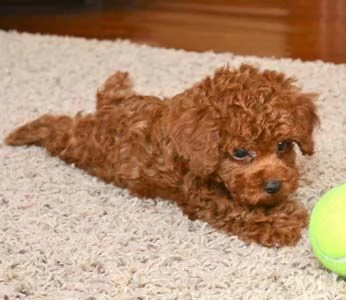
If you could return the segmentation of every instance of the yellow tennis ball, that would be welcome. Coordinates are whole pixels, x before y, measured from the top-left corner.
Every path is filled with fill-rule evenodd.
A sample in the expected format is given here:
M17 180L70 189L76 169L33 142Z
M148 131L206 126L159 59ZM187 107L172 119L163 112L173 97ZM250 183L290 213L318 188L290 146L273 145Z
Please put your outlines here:
M321 197L313 209L310 218L309 233L311 246L314 254L326 268L342 276L346 276L346 184L342 184L330 190Z

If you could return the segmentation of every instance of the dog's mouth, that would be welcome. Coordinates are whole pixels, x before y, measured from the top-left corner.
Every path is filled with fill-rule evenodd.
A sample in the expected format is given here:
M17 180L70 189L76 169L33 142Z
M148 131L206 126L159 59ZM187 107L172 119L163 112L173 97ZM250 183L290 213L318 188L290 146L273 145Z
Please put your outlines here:
M260 191L260 189L256 192L251 189L251 188L243 190L237 190L231 191L223 182L217 181L208 182L208 188L212 190L217 192L221 197L227 197L230 201L233 200L238 201L243 204L253 206L262 206L269 207L274 206L287 198L289 194L284 191L285 190L272 194L268 193L264 191Z
M208 188L214 190L221 196L226 197L230 200L238 202L243 205L250 206L255 206L272 207L284 201L298 188L298 182L297 177L292 176L281 180L255 180L241 183L238 181L234 182L235 186L226 183L219 177L208 183Z
M253 205L257 205L266 207L270 207L274 206L288 198L289 194L284 193L272 195L264 192L255 200L251 200L253 201Z
M276 191L269 190L263 189L263 186L258 186L244 185L242 189L236 188L231 192L228 191L229 194L232 194L232 198L240 203L250 206L258 206L271 207L276 205L285 200L297 189L297 185L293 184L289 184L286 182L281 182L282 186ZM227 190L232 190L225 187L223 187Z

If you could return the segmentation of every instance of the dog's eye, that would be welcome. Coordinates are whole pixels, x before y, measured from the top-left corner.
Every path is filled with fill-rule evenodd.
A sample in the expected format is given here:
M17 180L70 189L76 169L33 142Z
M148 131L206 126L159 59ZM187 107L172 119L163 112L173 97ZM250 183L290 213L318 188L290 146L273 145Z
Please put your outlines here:
M287 141L282 141L278 143L277 146L277 150L280 154L281 153L287 150L291 144L291 142Z
M242 160L246 158L250 155L249 151L248 151L245 149L239 148L241 149L235 149L233 153L233 158L237 160Z

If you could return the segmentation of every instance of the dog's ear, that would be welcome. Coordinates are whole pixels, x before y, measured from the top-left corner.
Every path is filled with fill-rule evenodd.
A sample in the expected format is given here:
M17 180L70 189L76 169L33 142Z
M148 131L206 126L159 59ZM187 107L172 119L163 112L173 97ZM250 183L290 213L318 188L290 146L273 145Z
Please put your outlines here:
M297 130L295 139L303 155L312 155L314 152L314 141L313 137L314 129L319 126L320 123L316 107L314 102L317 97L317 94L303 94L303 93L298 96L297 102L296 113L296 118Z
M220 139L217 116L214 110L210 108L201 108L195 106L188 108L179 115L171 126L170 135L173 143L179 155L188 161L189 168L195 175L203 178L214 172L217 168L219 164L219 147Z

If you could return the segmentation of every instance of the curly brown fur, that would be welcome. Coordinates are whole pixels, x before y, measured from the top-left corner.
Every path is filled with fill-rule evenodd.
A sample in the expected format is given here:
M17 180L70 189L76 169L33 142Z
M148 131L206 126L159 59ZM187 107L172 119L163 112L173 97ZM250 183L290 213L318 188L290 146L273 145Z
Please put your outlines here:
M191 220L201 219L216 228L238 236L247 243L254 241L266 246L295 245L300 237L302 228L306 226L308 214L305 209L288 197L298 188L299 173L295 161L295 142L304 154L314 154L313 131L319 121L313 101L314 95L304 93L294 85L294 80L274 71L261 71L249 65L242 65L239 69L219 68L212 77L208 77L182 93L164 101L155 97L138 95L134 93L127 73L117 72L107 80L97 94L97 109L95 113L72 117L45 115L17 129L5 139L9 145L33 144L45 147L51 155L57 156L68 163L73 163L89 173L115 185L126 188L133 194L142 197L159 197L173 200Z

